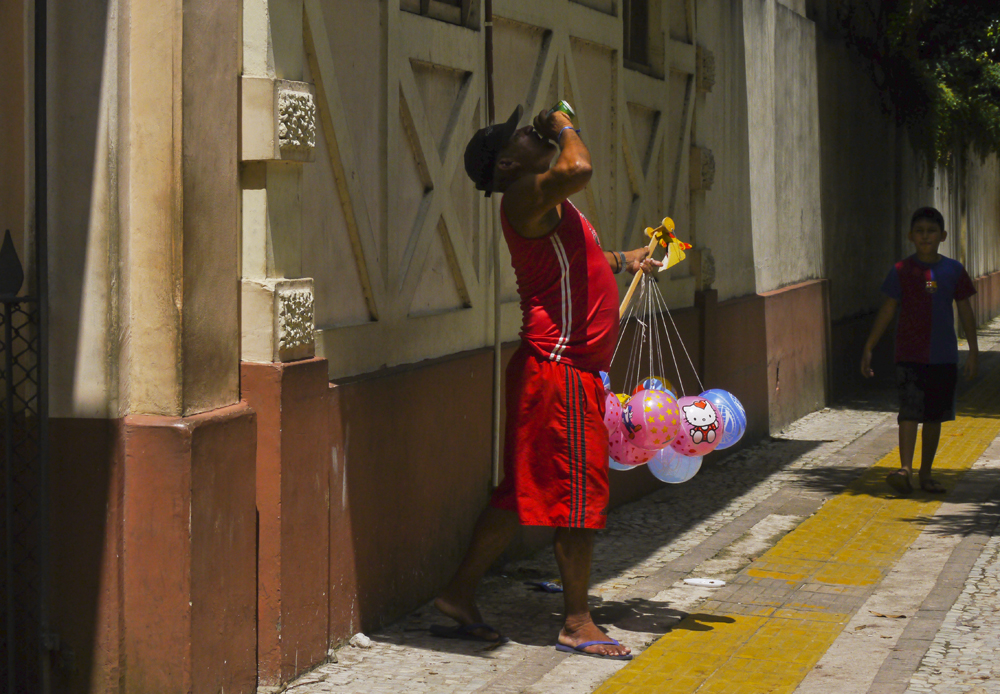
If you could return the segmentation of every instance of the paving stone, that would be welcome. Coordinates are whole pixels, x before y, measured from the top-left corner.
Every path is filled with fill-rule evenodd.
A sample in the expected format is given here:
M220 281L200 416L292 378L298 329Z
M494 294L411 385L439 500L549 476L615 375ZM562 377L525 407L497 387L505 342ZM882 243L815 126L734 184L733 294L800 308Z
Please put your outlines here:
M896 444L893 395L874 392L803 417L775 436L710 463L690 483L672 485L609 514L608 526L595 545L591 597L597 620L614 636L641 653L687 614L728 612L749 619L790 602L810 603L847 616L871 596L871 587L833 587L818 583L805 584L795 594L784 580L751 578L735 569L716 575L702 572L757 523L772 513L807 518ZM622 663L567 656L552 648L560 626L561 596L528 591L520 577L555 578L558 573L550 551L505 566L502 575L489 575L482 586L480 606L486 618L513 638L501 647L432 638L426 630L430 623L446 623L427 605L371 636L376 643L370 651L347 647L337 649L338 662L323 665L288 686L297 694L408 692L442 694L485 692L544 694L586 694L623 667ZM868 691L873 694L899 694L903 692L1000 692L1000 673L990 658L1000 637L1000 610L996 610L1000 583L997 537L974 533L984 525L994 529L999 511L971 503L964 512L954 512L956 532L969 534L955 550L953 561L968 564L965 572L952 568L923 603L913 632L900 639L893 657ZM700 577L719 577L729 583L722 591L686 586L679 580L697 570ZM986 367L986 353L997 349L999 321L979 337ZM1000 473L983 469L980 483L994 485ZM1000 458L1000 447L983 455ZM773 596L774 607L760 605ZM947 497L960 500L958 488ZM935 620L942 628L932 634Z

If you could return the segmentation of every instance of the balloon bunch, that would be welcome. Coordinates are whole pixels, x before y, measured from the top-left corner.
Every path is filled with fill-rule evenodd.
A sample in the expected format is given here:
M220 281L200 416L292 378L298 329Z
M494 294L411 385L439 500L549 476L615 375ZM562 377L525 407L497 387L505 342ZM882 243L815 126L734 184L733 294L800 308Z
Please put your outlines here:
M708 390L697 396L677 398L661 379L651 377L644 380L629 396L612 392L609 375L602 371L606 394L604 422L609 432L609 466L616 470L630 470L647 463L652 474L663 482L681 483L690 479L699 471L704 455L712 451L727 448L738 442L745 432L747 422L745 411L737 398L726 391L719 389Z
M632 283L639 293L633 303L627 294L620 310L621 323L618 342L612 361L618 354L626 335L632 336L624 382L636 385L631 395L613 393L609 377L602 372L606 393L605 423L608 428L610 467L624 471L647 463L653 475L664 482L679 483L689 480L699 471L704 454L732 446L744 435L747 423L746 412L736 397L721 389L704 390L696 369L656 282L642 272ZM680 386L677 390L665 379L650 376L639 382L639 374L662 374L667 372L666 353L670 355ZM686 372L693 374L698 383L699 395L684 397L685 389L681 375ZM679 354L687 358L689 371L680 367ZM664 218L664 228L672 232L673 223ZM678 249L678 259L684 258L683 249ZM676 338L672 340L668 322Z

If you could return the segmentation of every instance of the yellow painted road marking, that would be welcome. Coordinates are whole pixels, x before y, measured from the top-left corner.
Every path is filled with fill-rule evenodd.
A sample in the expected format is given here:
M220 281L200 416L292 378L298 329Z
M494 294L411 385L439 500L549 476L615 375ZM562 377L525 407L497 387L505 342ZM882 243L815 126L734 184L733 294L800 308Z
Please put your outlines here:
M899 451L895 449L743 571L748 589L760 591L734 602L709 601L703 614L691 614L597 689L595 694L685 693L714 694L791 694L838 636L864 598L863 592L881 581L920 533L941 504L941 498L918 492L908 498L896 498L883 481L888 471L899 467ZM1000 368L975 387L964 399L958 420L944 424L935 466L935 477L950 489L1000 432L1000 419L994 408L1000 388ZM819 596L839 598L839 609L817 604ZM919 441L914 467L919 466Z

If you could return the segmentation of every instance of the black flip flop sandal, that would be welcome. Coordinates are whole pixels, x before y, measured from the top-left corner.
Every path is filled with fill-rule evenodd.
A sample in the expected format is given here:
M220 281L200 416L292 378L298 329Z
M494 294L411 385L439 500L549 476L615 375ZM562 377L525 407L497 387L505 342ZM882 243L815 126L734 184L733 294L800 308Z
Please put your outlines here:
M913 489L909 475L905 470L901 469L888 474L886 477L886 483L895 490L901 494L907 495L913 493Z

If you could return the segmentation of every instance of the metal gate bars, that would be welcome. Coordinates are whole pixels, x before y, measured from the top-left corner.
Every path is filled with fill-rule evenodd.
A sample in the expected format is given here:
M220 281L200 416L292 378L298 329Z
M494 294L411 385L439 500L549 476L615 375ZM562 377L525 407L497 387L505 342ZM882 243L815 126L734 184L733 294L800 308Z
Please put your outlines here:
M17 297L24 276L10 236L7 231L0 253L0 384L2 423L0 441L3 451L3 479L0 491L3 512L0 519L0 544L3 628L5 637L0 644L2 687L10 692L34 692L43 690L42 641L46 619L44 600L46 591L47 533L45 446L47 431L43 391L40 387L43 364L41 359L38 301L31 296Z

